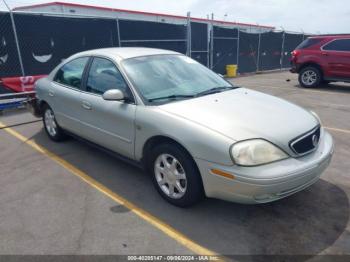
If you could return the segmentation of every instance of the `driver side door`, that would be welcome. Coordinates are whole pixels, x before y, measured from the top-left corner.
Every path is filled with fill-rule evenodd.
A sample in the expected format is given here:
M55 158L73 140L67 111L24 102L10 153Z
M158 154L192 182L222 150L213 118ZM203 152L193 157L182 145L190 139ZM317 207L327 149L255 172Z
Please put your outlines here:
M132 94L122 75L114 63L110 59L99 57L94 57L90 63L86 76L84 89L81 94L80 100L81 108L81 119L83 127L81 131L83 137L95 143L118 153L129 158L134 158L135 123L134 124L136 107ZM122 91L126 99L123 101L107 101L102 98L103 93L111 89L118 89Z

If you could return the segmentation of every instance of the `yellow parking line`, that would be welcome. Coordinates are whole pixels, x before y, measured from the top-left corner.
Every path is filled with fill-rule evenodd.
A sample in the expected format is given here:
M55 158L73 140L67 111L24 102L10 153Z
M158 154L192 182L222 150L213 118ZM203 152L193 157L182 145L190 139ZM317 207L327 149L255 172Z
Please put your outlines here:
M34 142L34 141L27 138L11 128L7 128L4 124L0 122L0 127L8 133L21 141L25 143L37 151L48 157L57 163L88 184L104 194L113 200L126 207L135 214L155 227L190 250L199 255L218 256L218 254L196 243L177 230L172 227L159 219L148 212L138 207L134 204L109 189L94 179L90 177L85 173L68 162L60 157Z
M324 127L325 129L338 132L342 132L345 133L350 134L350 130L344 129L335 128L331 127Z

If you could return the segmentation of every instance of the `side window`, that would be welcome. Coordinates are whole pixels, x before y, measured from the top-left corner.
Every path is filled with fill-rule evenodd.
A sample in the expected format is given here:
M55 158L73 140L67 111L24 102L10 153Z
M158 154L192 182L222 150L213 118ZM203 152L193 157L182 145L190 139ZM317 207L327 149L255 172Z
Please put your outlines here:
M62 66L58 71L54 79L57 83L59 83L79 89L81 89L82 80L83 76L84 69L89 59L88 57L81 57L83 58L78 58L67 63Z
M108 90L113 89L118 89L123 92L125 97L132 98L130 91L121 74L114 64L110 61L106 59L102 58L98 58L94 58L90 68L86 87L88 92L98 94L102 94Z
M350 39L340 39L331 42L322 48L325 50L332 51L350 51Z

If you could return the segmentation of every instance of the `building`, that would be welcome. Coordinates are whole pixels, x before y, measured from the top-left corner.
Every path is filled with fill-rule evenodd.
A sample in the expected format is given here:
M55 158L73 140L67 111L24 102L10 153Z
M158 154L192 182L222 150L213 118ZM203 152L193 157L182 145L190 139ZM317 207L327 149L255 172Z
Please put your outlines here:
M12 11L23 12L28 12L45 13L58 14L79 15L99 17L109 17L121 19L137 20L169 23L182 24L187 23L187 16L182 16L147 12L135 11L104 7L95 6L71 3L57 2L51 2L42 4L23 6L15 8ZM223 27L236 28L251 33L256 33L274 30L274 27L234 22L215 20L210 20L208 19L191 17L191 21L197 22L212 23Z

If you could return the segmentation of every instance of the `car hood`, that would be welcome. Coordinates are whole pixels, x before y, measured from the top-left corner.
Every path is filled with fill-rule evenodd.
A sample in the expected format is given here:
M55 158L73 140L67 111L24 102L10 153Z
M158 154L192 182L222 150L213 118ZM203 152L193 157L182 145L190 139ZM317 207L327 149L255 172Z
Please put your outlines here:
M180 101L159 106L160 109L177 116L189 120L216 131L232 139L237 141L255 138L263 138L272 142L286 149L288 148L289 141L317 126L318 122L314 116L306 110L298 106L279 98L259 92L244 88L238 88L233 90L191 99Z

